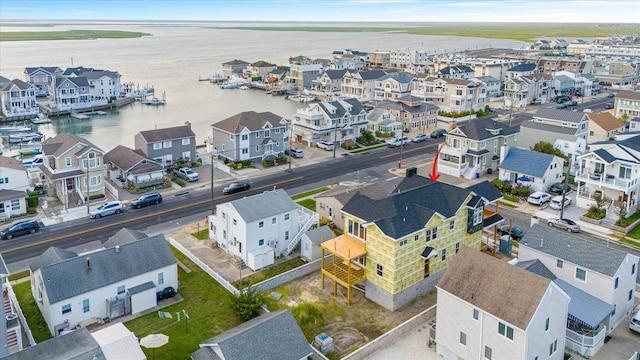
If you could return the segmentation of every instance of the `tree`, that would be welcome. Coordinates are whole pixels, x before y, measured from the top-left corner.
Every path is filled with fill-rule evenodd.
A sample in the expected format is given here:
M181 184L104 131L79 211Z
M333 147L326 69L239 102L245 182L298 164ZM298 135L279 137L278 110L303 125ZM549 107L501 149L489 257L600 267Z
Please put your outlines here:
M536 143L532 149L534 151L543 153L550 154L566 159L567 157L559 150L561 149L555 148L552 143L541 141L537 143Z
M249 288L242 290L236 295L232 295L232 302L231 307L238 317L243 321L247 321L260 315L264 295L255 287L249 287Z

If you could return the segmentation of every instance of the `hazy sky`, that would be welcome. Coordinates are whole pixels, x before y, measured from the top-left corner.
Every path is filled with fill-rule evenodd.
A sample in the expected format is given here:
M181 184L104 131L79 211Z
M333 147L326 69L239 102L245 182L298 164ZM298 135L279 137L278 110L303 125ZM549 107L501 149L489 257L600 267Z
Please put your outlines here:
M189 0L182 1L164 0L97 1L91 0L42 0L38 1L24 0L0 0L0 19L48 19L99 20L212 20L277 21L379 21L444 22L453 21L476 22L562 22L640 23L640 0L605 0L601 1L585 0L540 0L536 1L512 0L309 0Z

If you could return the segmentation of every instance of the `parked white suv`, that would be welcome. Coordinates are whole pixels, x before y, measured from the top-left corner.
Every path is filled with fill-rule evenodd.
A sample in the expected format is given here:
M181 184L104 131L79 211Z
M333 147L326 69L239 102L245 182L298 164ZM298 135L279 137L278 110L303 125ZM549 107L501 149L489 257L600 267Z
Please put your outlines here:
M319 142L316 145L317 147L325 150L330 151L334 149L334 144L333 142L325 141L324 140Z
M402 145L406 145L409 144L409 140L407 136L402 136L404 137L394 137L387 141L387 146L390 147L398 147Z
M531 204L537 205L541 205L551 200L551 198L550 194L543 192L534 192L528 197L527 201Z

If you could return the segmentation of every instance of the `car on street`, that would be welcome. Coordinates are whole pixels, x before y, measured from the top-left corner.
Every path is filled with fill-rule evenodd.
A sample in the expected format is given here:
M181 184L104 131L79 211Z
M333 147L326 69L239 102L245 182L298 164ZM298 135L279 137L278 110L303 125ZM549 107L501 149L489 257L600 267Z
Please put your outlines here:
M609 94L608 92L607 98L613 98L615 97L615 93L611 92Z
M303 150L296 148L285 149L285 154L295 158L302 158L304 157L304 153Z
M538 191L533 193L527 198L527 202L531 204L538 205L542 205L546 202L550 201L552 199L551 198L550 194L544 192L540 192Z
M107 202L94 209L90 210L89 214L91 218L98 219L102 217L115 214L119 214L123 211L124 207L122 202L118 201L110 201L112 202Z
M591 109L585 109L584 108L583 113L591 113L594 111Z
M325 141L324 140L317 143L316 144L317 147L328 151L332 151L334 148L334 144L333 142Z
M489 106L488 106L484 109L489 113L495 113L496 111L495 109Z
M443 136L446 132L446 129L437 129L432 132L431 131L430 137L433 138L439 138Z
M409 140L407 136L402 136L404 137L394 137L387 141L387 146L390 147L398 147L400 146L409 144Z
M562 204L562 200L563 196L562 195L558 195L553 198L550 202L550 203L549 207L552 209L559 210L563 208ZM564 197L564 208L566 208L570 203L571 205L571 198L570 198L566 196Z
M160 193L156 192L152 192L144 195L135 200L131 202L131 207L135 209L137 208L137 209L151 205L156 205L161 203L162 201L162 197Z
M614 103L610 102L608 103L606 103L604 108L607 109L613 109L614 107Z
M185 180L190 182L197 181L199 178L199 174L190 168L183 167L185 168L183 168L178 169L174 170L174 175Z
M555 195L559 195L562 194L563 190L563 183L554 183L549 187L548 192ZM571 189L570 185L566 184L564 188L567 191L565 192L569 192Z
M570 107L572 106L576 106L578 104L577 101L573 100L572 101L566 102L566 105Z
M36 233L39 229L39 222L32 220L25 221L21 221L16 223L10 227L1 231L0 232L0 239L4 239L9 240L17 236L28 234L32 234Z
M548 225L551 227L555 227L566 230L569 232L578 232L580 231L580 227L575 221L565 218L559 219L561 218L554 218L548 220Z
M519 241L521 240L524 235L524 231L517 227L513 226L511 228L511 236L514 240ZM509 225L507 224L503 224L497 227L497 231L500 236L509 234Z
M425 141L429 138L428 137L426 134L419 134L415 136L411 139L411 142L417 143Z
M640 334L640 310L637 310L631 320L629 326L630 330Z
M565 109L569 106L565 103L563 103L553 106L553 109Z
M248 183L242 182L234 182L236 183L232 183L228 186L223 189L223 194L231 194L243 191L245 191L250 189L250 185Z
M505 105L501 105L497 107L499 108L497 109L502 110L509 110L509 106Z

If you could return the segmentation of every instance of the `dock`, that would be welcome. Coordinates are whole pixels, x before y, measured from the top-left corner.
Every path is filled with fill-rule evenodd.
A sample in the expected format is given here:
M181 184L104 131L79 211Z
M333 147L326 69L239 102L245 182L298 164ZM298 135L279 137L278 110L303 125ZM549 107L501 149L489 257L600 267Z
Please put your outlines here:
M70 115L70 117L82 120L86 120L90 118L89 116L82 114L74 112L71 112Z

